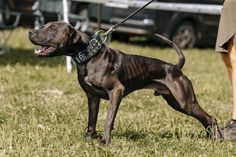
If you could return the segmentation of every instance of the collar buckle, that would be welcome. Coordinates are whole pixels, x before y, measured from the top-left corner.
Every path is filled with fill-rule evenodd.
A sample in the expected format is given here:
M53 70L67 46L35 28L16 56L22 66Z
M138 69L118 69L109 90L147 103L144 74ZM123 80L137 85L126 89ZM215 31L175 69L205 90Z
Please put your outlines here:
M93 38L89 43L88 48L87 46L86 50L88 53L89 58L91 55L91 57L97 53L101 48L101 43L95 38Z

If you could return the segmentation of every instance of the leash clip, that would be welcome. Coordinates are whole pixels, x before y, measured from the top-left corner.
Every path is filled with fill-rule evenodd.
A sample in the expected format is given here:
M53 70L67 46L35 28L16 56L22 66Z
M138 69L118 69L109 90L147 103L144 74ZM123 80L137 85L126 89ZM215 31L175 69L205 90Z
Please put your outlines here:
M105 34L107 33L103 30L98 30L95 34L93 39L102 40L100 41L104 44L107 40L108 38L108 34ZM99 41L98 40L98 42L99 42Z

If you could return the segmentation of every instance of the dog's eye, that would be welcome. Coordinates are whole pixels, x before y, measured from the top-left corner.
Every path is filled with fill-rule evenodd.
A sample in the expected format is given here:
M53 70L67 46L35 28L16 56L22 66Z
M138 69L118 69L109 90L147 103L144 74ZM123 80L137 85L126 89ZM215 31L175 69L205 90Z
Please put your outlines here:
M50 32L52 30L54 30L54 27L49 27Z

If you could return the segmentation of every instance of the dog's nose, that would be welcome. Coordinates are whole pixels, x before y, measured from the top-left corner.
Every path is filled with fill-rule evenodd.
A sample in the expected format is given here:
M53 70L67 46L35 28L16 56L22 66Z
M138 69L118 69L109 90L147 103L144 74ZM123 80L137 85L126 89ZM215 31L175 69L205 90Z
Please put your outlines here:
M34 35L33 31L29 31L28 36L31 37Z

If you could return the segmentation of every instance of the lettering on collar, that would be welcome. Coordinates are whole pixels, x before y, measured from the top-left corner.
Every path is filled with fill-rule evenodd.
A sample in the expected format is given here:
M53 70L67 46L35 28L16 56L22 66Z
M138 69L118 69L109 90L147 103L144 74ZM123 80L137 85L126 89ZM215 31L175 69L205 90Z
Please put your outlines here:
M93 56L97 54L102 47L103 42L102 41L100 37L99 36L95 36L89 43L89 44L85 50L84 51L80 51L76 56L72 57L76 64L82 64L90 60Z

